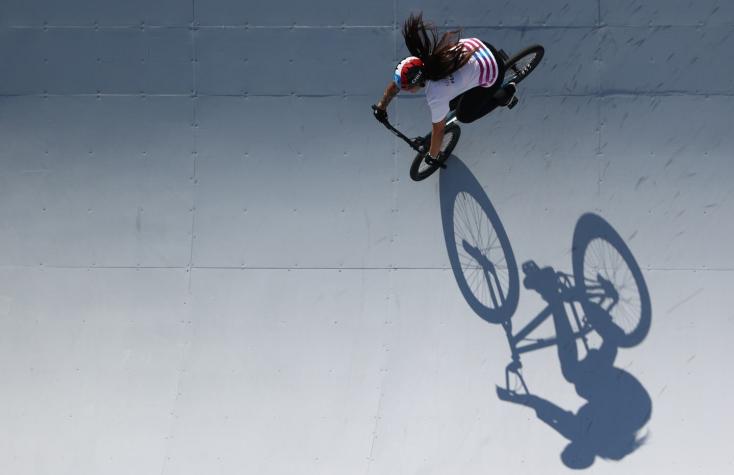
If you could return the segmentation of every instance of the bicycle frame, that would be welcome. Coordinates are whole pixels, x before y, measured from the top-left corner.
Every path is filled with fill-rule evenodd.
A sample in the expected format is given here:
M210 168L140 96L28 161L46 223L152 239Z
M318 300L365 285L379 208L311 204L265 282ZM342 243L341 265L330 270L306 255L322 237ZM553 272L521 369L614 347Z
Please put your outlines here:
M503 324L513 355L513 359L519 360L519 356L524 353L533 351L555 345L557 341L556 337L546 338L539 338L532 343L520 344L535 330L556 311L562 311L568 316L564 305L569 303L577 331L573 333L574 338L581 338L584 345L588 351L588 343L585 336L593 330L591 326L587 321L582 321L577 310L575 303L580 301L575 288L572 283L572 276L557 271L556 276L565 291L559 294L557 301L550 303L535 317L516 333L512 333L511 320Z
M543 292L542 288L532 288L541 294L548 304L540 313L524 326L517 333L513 334L511 319L502 324L511 350L512 360L505 369L505 377L506 389L510 389L510 373L514 373L518 378L525 392L529 394L528 388L520 371L522 367L521 354L549 347L557 344L557 337L540 338L531 343L522 344L522 342L548 318L556 312L562 313L561 318L569 318L565 305L570 304L573 317L576 324L576 330L572 335L574 339L581 339L585 349L589 352L589 346L585 336L593 330L588 321L581 319L575 305L581 298L571 276L561 272L554 272L554 283L558 285L553 289L547 288L548 292ZM538 271L533 261L522 266L527 275L532 270ZM527 277L525 283L526 288L531 288Z

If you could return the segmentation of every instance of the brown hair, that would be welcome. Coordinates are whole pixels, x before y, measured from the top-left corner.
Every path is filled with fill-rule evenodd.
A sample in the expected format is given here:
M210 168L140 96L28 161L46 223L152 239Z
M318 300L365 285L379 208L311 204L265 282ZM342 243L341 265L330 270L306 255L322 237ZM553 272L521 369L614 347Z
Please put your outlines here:
M445 33L438 40L438 28L432 23L423 21L422 13L410 15L403 24L402 33L407 47L411 54L418 57L423 61L426 78L430 80L437 80L445 78L466 64L469 60L473 51L465 51L458 42L461 30L450 31Z

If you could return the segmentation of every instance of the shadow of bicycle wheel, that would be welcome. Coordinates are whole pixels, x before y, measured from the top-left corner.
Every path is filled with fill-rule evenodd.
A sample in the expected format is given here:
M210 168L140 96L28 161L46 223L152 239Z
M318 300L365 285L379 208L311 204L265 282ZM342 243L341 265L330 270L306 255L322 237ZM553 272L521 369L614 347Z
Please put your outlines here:
M450 263L458 286L468 304L478 316L491 323L501 323L508 320L516 310L519 298L519 281L517 264L510 242L500 219L489 198L478 181L459 157L453 156L448 160L446 169L441 170L439 181L440 204L443 232Z
M651 304L649 292L642 272L630 249L617 231L602 217L592 213L586 213L579 218L574 231L572 250L572 260L575 285L583 297L580 302L592 324L606 339L614 338L620 347L629 347L636 346L644 340L649 332L651 321ZM596 315L606 315L606 318L595 318Z

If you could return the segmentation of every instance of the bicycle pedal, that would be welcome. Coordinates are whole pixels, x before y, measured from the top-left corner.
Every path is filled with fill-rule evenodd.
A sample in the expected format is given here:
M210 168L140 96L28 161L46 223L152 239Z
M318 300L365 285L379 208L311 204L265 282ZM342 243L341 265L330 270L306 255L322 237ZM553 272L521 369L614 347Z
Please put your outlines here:
M513 97L507 106L507 108L511 110L512 109L518 104L519 100L517 97Z

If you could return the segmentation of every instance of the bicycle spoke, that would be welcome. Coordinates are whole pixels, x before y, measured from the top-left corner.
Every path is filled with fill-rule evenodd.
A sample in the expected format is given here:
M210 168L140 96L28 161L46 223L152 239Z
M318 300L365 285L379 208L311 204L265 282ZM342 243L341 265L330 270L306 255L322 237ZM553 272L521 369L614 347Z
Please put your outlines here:
M587 284L586 287L587 290L603 290L603 287L600 285L591 285ZM598 282L595 280L585 279L586 282Z
M636 327L642 311L642 305L639 295L638 285L625 259L613 245L603 239L595 238L588 243L585 253L583 267L583 284L585 288L586 298L591 302L598 305L610 315L614 324L627 334L631 333ZM610 284L615 294L607 295L607 288ZM604 279L605 283L598 279Z

